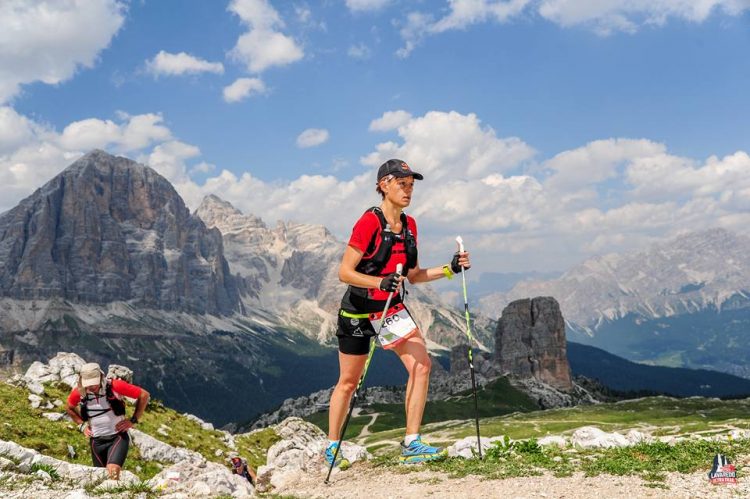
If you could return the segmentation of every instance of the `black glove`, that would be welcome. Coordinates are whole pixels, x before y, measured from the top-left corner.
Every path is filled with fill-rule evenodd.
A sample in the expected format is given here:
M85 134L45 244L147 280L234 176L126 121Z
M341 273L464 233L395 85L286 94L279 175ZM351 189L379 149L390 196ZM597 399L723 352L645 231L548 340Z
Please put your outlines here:
M381 281L379 285L379 289L386 292L395 292L400 284L400 275L397 271L384 277Z
M453 256L450 266L451 267L451 271L455 274L462 272L463 268L459 263L459 252L456 252Z

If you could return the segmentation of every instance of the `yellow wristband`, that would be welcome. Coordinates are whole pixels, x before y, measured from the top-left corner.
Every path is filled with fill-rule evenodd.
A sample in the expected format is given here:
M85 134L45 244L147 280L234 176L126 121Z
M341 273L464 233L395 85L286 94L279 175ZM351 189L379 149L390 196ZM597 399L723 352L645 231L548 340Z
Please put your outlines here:
M442 269L443 273L449 280L453 278L454 274L450 268L451 267L447 264L442 266Z

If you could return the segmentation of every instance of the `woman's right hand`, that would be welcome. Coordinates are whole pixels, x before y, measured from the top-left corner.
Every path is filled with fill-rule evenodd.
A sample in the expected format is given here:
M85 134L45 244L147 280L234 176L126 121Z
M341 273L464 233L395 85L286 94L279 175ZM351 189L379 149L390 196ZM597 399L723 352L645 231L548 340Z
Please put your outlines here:
M379 289L383 291L391 293L396 291L403 280L404 276L400 275L397 271L382 278L379 285Z

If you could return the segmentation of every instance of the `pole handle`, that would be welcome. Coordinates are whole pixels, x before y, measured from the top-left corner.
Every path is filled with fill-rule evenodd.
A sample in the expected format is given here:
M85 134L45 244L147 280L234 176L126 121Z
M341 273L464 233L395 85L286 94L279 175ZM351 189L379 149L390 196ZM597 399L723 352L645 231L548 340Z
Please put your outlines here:
M461 253L465 252L465 250L463 240L461 236L460 235L455 238L459 248L459 252Z

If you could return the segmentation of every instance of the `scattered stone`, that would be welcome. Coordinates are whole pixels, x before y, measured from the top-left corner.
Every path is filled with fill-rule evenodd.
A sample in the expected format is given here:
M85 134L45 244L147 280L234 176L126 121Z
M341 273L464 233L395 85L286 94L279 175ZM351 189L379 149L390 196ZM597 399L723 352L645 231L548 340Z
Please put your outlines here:
M624 436L618 433L607 433L596 427L586 426L576 430L571 437L571 441L572 445L583 448L602 448L625 447L633 444Z
M566 437L557 435L551 435L543 437L537 440L537 441L540 446L548 446L555 445L561 448L567 447L568 441Z
M33 393L28 396L28 399L30 403L32 408L39 408L43 400L39 395Z
M176 463L184 460L193 461L199 461L204 459L199 453L180 447L175 447L160 441L153 437L136 429L131 429L129 433L131 437L131 441L138 449L141 456L146 460Z
M292 416L273 428L282 439L269 448L267 456L267 464L258 468L256 488L260 492L266 492L272 489L278 492L288 489L293 489L294 484L302 477L311 473L322 474L327 472L327 465L323 456L327 441L326 435L316 426ZM352 463L369 458L369 454L363 447L347 442L343 442L341 449L343 456Z
M121 379L129 383L133 383L133 377L134 373L130 368L120 365L114 364L110 364L107 371L106 377L110 379Z
M106 469L70 463L43 455L36 451L8 441L0 440L0 454L19 463L16 468L23 473L29 473L33 464L41 464L50 466L55 469L60 478L70 480L81 485L99 482L107 477ZM120 483L126 485L139 481L131 472L122 470Z
M213 424L206 422L193 414L183 413L182 415L188 419L197 423L201 426L202 429L212 431L210 430L214 430Z
M16 468L16 464L12 461L4 457L0 456L0 470L12 470Z
M41 415L51 421L58 421L66 417L66 414L57 412L53 413L49 412L46 412Z
M457 441L452 445L447 448L449 457L461 457L469 459L477 456L477 452L478 448L476 435L471 437L466 437ZM481 438L481 445L483 453L488 449L493 446L495 441L503 441L504 437L502 436L494 436L496 437L485 438Z
M244 478L234 474L226 467L220 464L204 461L182 461L163 470L146 483L151 486L166 497L181 497L190 498L197 497L218 496L222 495L240 499L253 496L254 492L252 485Z

